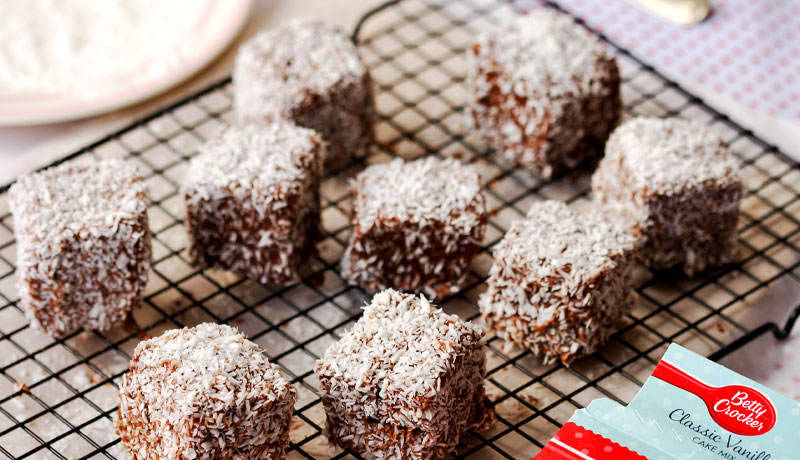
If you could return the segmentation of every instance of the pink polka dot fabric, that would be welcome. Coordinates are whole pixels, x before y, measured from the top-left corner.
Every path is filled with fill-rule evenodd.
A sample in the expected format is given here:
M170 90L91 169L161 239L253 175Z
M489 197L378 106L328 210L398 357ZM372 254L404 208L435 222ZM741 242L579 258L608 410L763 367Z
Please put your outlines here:
M749 376L760 383L781 393L795 400L800 402L800 333L799 324L792 336L782 343L776 340L769 334L757 342L747 346L725 359L722 363L733 370Z
M666 22L625 0L556 0L560 6L582 18L591 26L607 35L610 40L621 46L673 79L691 81L723 94L751 109L763 111L769 115L800 119L800 0L711 0L712 15L699 25L687 27Z

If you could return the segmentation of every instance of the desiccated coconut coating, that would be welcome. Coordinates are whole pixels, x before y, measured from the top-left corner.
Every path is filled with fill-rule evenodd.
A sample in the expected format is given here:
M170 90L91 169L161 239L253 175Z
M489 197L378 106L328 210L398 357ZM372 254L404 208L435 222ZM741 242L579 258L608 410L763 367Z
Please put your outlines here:
M116 423L123 445L133 460L201 460L205 459L270 460L285 459L289 440L288 429L296 396L295 390L281 375L278 366L268 362L259 347L234 328L224 325L205 323L195 327L167 331L159 337L142 342L136 348L130 367L130 372L122 377L119 394L120 400Z
M240 122L247 123L289 119L297 124L318 131L328 143L328 162L337 162L354 157L364 157L373 141L373 129L375 110L369 71L362 62L352 41L334 26L318 21L297 18L278 27L260 32L242 46L237 55L233 71L234 93L234 108Z
M352 224L348 245L341 262L342 272L345 279L372 291L378 291L389 287L425 293L432 297L445 297L457 291L465 280L472 259L479 249L488 219L479 175L475 169L452 159L442 160L432 156L411 162L395 159L390 162L371 166L358 175L355 182Z
M10 188L9 203L14 219L21 303L33 325L56 337L64 336L80 328L105 330L127 318L132 308L140 302L151 265L151 240L146 209L145 184L135 165L119 160L109 160L87 165L71 162L39 172L24 175Z
M285 284L298 280L297 270L316 251L315 244L321 239L319 189L324 146L314 131L283 122L231 128L201 147L199 155L191 160L183 186L187 203L187 225L191 240L190 255L197 264L220 266L264 283Z
M592 185L596 199L615 204L639 220L644 233L640 256L643 264L662 270L682 263L683 270L690 275L706 268L732 262L736 253L736 232L742 188L739 163L729 152L718 135L697 121L640 117L625 122L610 135L605 156L592 178Z
M468 117L477 133L493 148L504 153L508 159L540 173L546 178L573 168L585 159L599 156L606 140L621 114L620 83L619 71L615 59L605 51L599 40L573 21L570 17L547 8L540 8L527 15L518 17L493 31L480 35L467 54L468 66L467 82L469 90Z
M544 355L546 363L558 358L566 365L575 359L592 353L607 340L615 322L629 303L628 268L637 244L637 236L627 221L607 220L607 212L602 207L576 212L560 201L545 201L533 204L525 218L514 222L504 237L493 249L494 262L487 282L489 287L479 300L482 318L490 330L506 341L507 345L529 348L537 355Z
M424 298L388 289L375 295L359 320L339 341L327 350L316 369L321 385L322 399L327 415L327 434L334 443L360 453L369 453L380 459L430 459L442 457L455 447L462 433L470 429L478 431L489 428L494 418L484 393L486 355L480 327L444 313Z

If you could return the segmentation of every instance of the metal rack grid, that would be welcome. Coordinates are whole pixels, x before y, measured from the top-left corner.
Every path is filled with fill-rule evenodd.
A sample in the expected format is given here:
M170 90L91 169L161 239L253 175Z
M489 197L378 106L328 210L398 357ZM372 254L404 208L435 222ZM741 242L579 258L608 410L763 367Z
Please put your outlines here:
M15 246L5 187L0 192L0 458L126 458L113 429L117 385L137 342L168 329L210 320L238 326L286 371L299 391L292 428L290 458L361 458L328 445L322 434L324 418L312 369L314 361L357 317L369 294L342 281L337 266L348 233L349 195L348 180L366 165L398 156L412 158L430 154L454 156L479 166L487 183L488 202L493 211L487 236L465 288L442 306L467 318L477 317L476 301L491 263L490 248L534 200L553 198L574 202L586 199L590 171L582 170L560 180L546 181L504 162L464 131L462 113L465 97L463 55L474 34L515 14L515 6L499 0L398 0L385 3L363 17L354 34L375 81L380 120L376 130L380 148L363 163L352 163L330 172L322 183L323 223L328 237L320 244L320 255L308 264L302 283L288 287L266 286L216 270L199 270L187 260L183 197L178 190L181 174L197 146L231 120L230 80L223 81L68 156L80 162L120 156L136 162L145 170L151 198L150 220L153 231L154 267L143 304L130 322L106 333L82 332L56 341L30 328L20 308L14 280ZM558 364L544 366L528 352L504 353L498 339L489 340L488 390L499 420L489 432L465 434L455 458L532 458L574 410L603 395L625 403L633 396L669 343L675 341L718 359L766 332L786 336L792 322L781 328L765 321L755 305L772 284L800 285L800 165L620 48L609 44L618 57L623 78L623 98L629 114L693 117L705 121L719 131L744 162L747 191L742 208L739 257L734 265L690 279L676 272L638 271L636 279L637 301L606 348L568 368Z

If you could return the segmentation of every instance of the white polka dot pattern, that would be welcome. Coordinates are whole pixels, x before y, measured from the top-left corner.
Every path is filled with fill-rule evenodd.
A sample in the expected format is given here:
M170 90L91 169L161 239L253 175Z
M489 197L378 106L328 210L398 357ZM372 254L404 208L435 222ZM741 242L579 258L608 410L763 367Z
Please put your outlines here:
M665 74L680 81L692 81L723 94L753 110L760 110L773 115L800 119L800 1L775 1L755 2L747 0L714 0L712 14L706 21L689 28L666 22L624 0L612 0L601 2L593 0L559 0L559 5L566 10L585 19L591 27L607 35L610 40L627 49ZM524 10L535 2L529 0L516 2Z

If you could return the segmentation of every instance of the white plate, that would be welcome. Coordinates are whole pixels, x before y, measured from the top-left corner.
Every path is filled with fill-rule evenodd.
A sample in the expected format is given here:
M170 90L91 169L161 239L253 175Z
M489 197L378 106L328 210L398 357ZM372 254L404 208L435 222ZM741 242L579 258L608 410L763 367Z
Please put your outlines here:
M111 82L100 97L88 98L80 94L44 94L0 95L0 126L21 126L60 122L82 118L107 112L145 100L185 80L214 60L235 38L248 18L253 0L210 0L205 11L198 15L198 23L192 36L194 52L184 59L179 69L166 75L161 75L138 81L131 79Z

